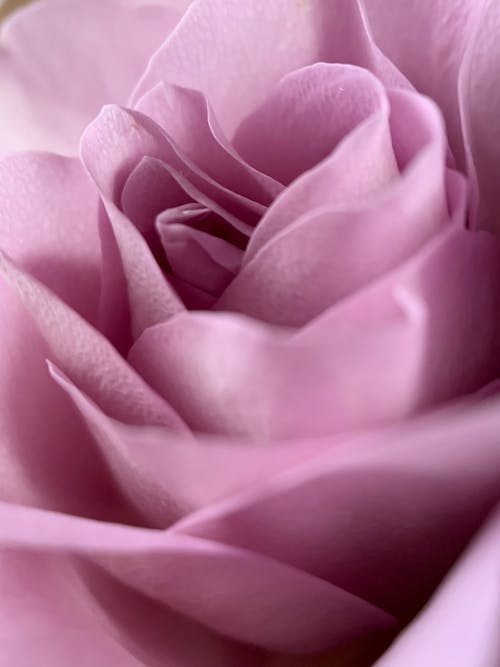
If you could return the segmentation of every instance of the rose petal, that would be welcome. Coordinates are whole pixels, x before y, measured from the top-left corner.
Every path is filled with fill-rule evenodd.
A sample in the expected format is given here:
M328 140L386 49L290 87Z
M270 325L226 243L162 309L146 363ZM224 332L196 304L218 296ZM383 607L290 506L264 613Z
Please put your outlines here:
M216 307L221 310L233 310L277 324L302 325L336 302L408 259L426 242L450 223L447 207L444 158L445 154L444 133L439 112L430 102L412 93L391 92L391 124L399 161L406 166L401 179L391 182L379 192L360 202L357 188L367 174L359 175L359 147L377 149L375 153L389 153L387 175L371 176L370 171L378 172L380 161L370 159L366 169L370 177L366 183L384 183L394 169L389 167L392 150L385 120L377 117L339 147L327 161L292 185L270 208L253 235L245 254L244 267L222 296ZM412 141L402 140L402 117L412 130Z
M237 311L276 324L300 326L319 315L326 309L407 260L432 238L451 224L451 218L463 227L465 219L460 193L465 194L465 183L458 174L450 175L446 181L441 141L428 146L400 180L394 183L377 197L373 197L363 204L340 206L334 201L320 208L309 210L294 220L290 217L286 226L256 251L255 247L284 222L287 205L284 196L262 221L262 232L245 256L251 257L217 302L216 309ZM453 181L457 203L456 210L448 214L445 182ZM291 206L304 187L302 182L296 193L290 193ZM305 186L312 197L316 189L312 181Z
M385 629L394 625L394 619L390 615L341 589L296 569L252 552L182 535L96 522L0 503L0 545L12 548L16 547L35 552L73 553L93 558L116 579L223 635L271 650L294 653L307 653L321 650L376 630Z
M444 400L475 389L495 377L498 322L496 299L499 276L498 248L494 239L453 228L401 269L330 310L295 335L228 313L185 313L146 331L131 349L129 359L133 366L172 404L195 430L260 437L296 437L304 435L323 435L344 429L381 423L407 415L437 401Z
M126 514L87 430L71 404L50 378L45 361L49 350L18 298L2 279L0 285L0 309L3 321L9 325L0 327L0 364L3 379L0 385L0 496L2 500L112 520L127 520Z
M33 3L7 20L2 29L2 47L0 53L0 75L2 86L0 101L0 149L7 150L28 148L45 149L71 154L77 153L79 137L84 128L106 102L125 103L151 54L169 34L181 17L184 3L149 0L145 2L116 0L71 0Z
M200 203L204 203L203 198L216 201L225 209L235 222L249 233L251 228L244 221L251 217L255 222L264 210L263 206L224 187L211 178L190 161L173 141L157 124L140 112L109 105L104 108L98 118L86 128L81 140L81 153L83 161L104 197L118 204L127 178L145 156L163 163L165 167L190 197L197 196ZM136 192L143 202L151 195L148 187L143 193Z
M190 515L177 525L176 531L251 549L299 567L351 590L403 618L411 618L447 571L486 514L497 501L500 481L500 449L498 445L499 407L497 398L482 402L464 402L430 416L397 425L391 429L345 438L333 450L271 481L264 487Z
M98 199L86 174L77 160L44 153L20 153L4 157L0 162L0 248L88 320L96 322L98 315L101 261L97 219Z
M276 85L262 106L242 122L238 128L233 142L240 155L253 166L286 185L325 158L349 132L383 106L384 92L379 82L366 70L348 65L318 63L288 74Z
M184 306L176 293L166 279L146 243L136 228L113 203L108 201L105 204L117 243L122 263L128 296L133 338L137 338L144 330L153 325L167 320L174 315L185 310Z
M428 605L403 633L385 655L376 663L376 667L419 667L424 664L433 667L448 664L458 667L495 667L500 662L500 648L498 640L498 627L500 591L499 573L500 553L500 516L498 508L435 594Z
M242 119L258 107L266 98L273 85L288 72L316 62L347 62L372 69L387 84L407 85L397 71L374 45L366 29L363 15L357 0L343 0L333 3L328 0L308 0L304 2L291 2L287 0L274 0L271 6L266 0L203 0L192 6L175 31L153 57L134 95L135 101L160 82L164 81L203 92L211 105L223 131L230 139Z
M460 67L475 19L480 11L481 3L474 0L410 0L402 3L397 0L364 0L369 23L377 44L419 91L433 98L442 110L447 124L447 133L456 159L461 168L465 168L464 149L457 86Z
M50 350L50 358L102 407L109 414L130 423L163 424L182 431L186 429L181 419L132 369L104 337L36 280L19 269L4 255L0 255L0 273L19 296L32 317Z
M252 651L234 646L194 623L118 583L96 568L61 555L39 554L16 550L0 552L0 639L4 663L24 667L66 667L71 664L99 667L118 665L122 667L162 667L175 664L190 667L231 667L236 664L250 667Z
M190 160L206 173L227 188L267 206L282 189L281 185L265 174L259 172L243 161L224 136L207 101L201 93L163 82L159 84L138 101L136 108L156 122L176 143Z
M246 489L256 488L270 478L334 445L334 441L321 441L282 443L249 443L220 439L192 440L173 436L170 430L151 427L135 427L109 418L52 364L50 370L55 380L74 402L93 436L118 486L127 500L150 526L165 527L189 512Z

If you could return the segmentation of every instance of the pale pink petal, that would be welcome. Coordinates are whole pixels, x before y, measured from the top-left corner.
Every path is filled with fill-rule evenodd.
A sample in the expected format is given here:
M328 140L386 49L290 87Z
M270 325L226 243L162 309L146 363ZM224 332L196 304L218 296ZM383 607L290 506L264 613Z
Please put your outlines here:
M3 371L0 392L0 496L3 500L112 520L126 520L126 513L120 503L110 477L106 472L94 443L71 404L50 377L45 360L50 351L17 297L1 278L0 283L0 309L4 326L0 327L0 367Z
M19 667L67 667L73 665L80 667L108 667L115 665L122 667L162 667L168 666L199 667L232 667L237 664L246 667L252 666L252 651L235 646L203 628L119 583L94 566L63 555L41 554L17 550L7 551L0 552L0 641L2 649L1 657L4 664Z
M396 419L436 402L476 389L495 376L499 366L492 361L496 345L498 314L495 303L499 277L498 251L495 239L453 228L395 273L361 291L294 334L230 313L185 313L146 331L132 348L128 359L150 384L170 402L194 430L251 436L294 437L305 435L323 435L343 429L376 424Z
M192 514L177 525L177 531L251 549L296 566L342 586L389 610L400 618L409 620L425 601L447 571L486 514L497 501L500 482L500 449L497 444L500 419L498 397L480 403L463 401L440 412L381 431L344 438L344 443L312 461L268 482L264 487ZM485 594L486 583L479 587L473 599ZM438 624L437 633L447 626L445 619ZM490 585L495 585L490 573Z
M265 174L254 169L244 162L224 136L207 101L201 93L162 82L138 101L136 108L154 120L176 143L191 161L217 181L232 190L263 204L269 204L276 195L283 189L281 185Z
M266 0L202 0L192 6L174 32L153 57L143 78L139 84L134 97L135 101L160 82L164 81L204 92L226 136L231 138L242 119L258 107L265 99L276 82L289 72L316 62L343 62L368 67L388 84L406 85L403 78L374 45L366 28L363 14L357 0L309 0L298 2L287 0L274 0L271 4Z
M102 523L0 503L0 545L37 552L73 553L91 558L118 580L223 635L270 650L293 653L305 653L320 651L374 631L387 629L395 625L392 616L352 594L307 573L256 553L210 541L167 532Z
M83 161L104 197L119 205L125 183L135 167L145 158L157 159L188 195L203 204L207 201L215 200L227 211L234 224L249 233L251 229L246 221L250 218L256 223L265 209L263 205L240 195L226 188L197 167L156 123L140 112L111 105L104 108L98 118L88 126L82 138L81 151ZM154 180L151 186L145 181L141 183L144 187L143 191L138 191L136 182L135 195L141 203L154 195Z
M184 306L175 291L168 282L143 238L137 229L113 203L108 201L105 205L117 244L122 264L129 304L132 338L136 339L144 330L153 325L167 320L172 316L185 310Z
M163 527L194 510L242 491L258 487L272 477L334 446L334 440L302 441L286 443L252 443L210 438L194 440L173 436L171 431L157 427L135 427L109 418L55 367L50 366L51 374L66 393L71 397L90 430L114 479L127 501L143 518L146 525Z
M385 94L381 84L366 70L348 65L318 63L286 75L273 89L263 105L241 123L232 142L240 155L253 166L286 185L328 156L341 140L358 125L383 107Z
M0 249L7 253L21 266L37 278L88 320L95 322L98 316L101 258L98 225L98 198L86 173L77 160L44 153L20 153L4 157L0 162Z
M441 117L433 104L412 93L391 91L391 121L392 137L398 161L405 168L401 178L394 178L394 156L385 119L376 118L349 137L332 155L315 169L300 178L271 206L254 233L245 254L244 267L215 306L221 310L234 310L274 323L289 325L302 325L334 303L408 259L425 243L449 224L445 175L445 143ZM362 150L379 147L369 159L361 176L359 167L359 138L364 138ZM381 189L362 200L359 190L366 183L370 189L375 181ZM378 152L387 155L385 163L393 166L384 174L384 160L373 158ZM412 136L411 141L404 137L410 127ZM370 169L378 174L378 178L370 175ZM390 173L393 178L384 184Z
M446 119L448 136L456 159L461 168L465 168L464 149L458 95L458 84L459 70L475 19L480 11L482 3L475 0L404 0L363 0L370 28L377 43L383 51L420 92L430 96L438 103ZM484 53L491 57L491 49L485 49Z
M2 27L2 43L0 53L0 76L2 83L0 98L0 150L33 148L46 149L69 154L77 153L80 133L105 103L125 103L154 51L170 33L182 15L185 3L154 0L105 0L48 0L34 3L11 17Z
M440 667L447 664L456 667L496 667L500 662L500 643L498 631L498 621L500 617L500 515L498 508L446 578L427 606L382 658L376 663L376 667Z
M165 220L166 216L160 215L157 220L158 229L167 260L173 273L187 283L216 296L224 290L238 271L243 253L239 248L222 239L184 224ZM207 209L201 209L204 213Z
M185 427L181 419L130 367L108 340L40 283L13 264L5 255L0 255L0 274L19 296L35 322L50 351L48 356L110 415L130 423L163 424L182 431Z

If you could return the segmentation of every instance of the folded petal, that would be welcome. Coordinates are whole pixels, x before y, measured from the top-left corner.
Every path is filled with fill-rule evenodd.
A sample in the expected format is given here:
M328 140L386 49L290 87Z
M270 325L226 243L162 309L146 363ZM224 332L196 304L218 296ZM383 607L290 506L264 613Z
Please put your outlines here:
M391 119L392 139L398 159L405 169L400 179L395 176L396 167L387 120L377 116L347 140L317 168L296 181L270 208L256 229L245 254L243 269L222 295L216 307L221 310L233 310L277 324L302 325L370 281L393 269L412 256L427 242L450 224L445 167L445 143L442 122L438 111L432 103L412 93L391 92ZM375 150L360 174L358 159L369 147ZM379 190L361 199L359 189L379 184ZM411 128L412 140L404 139L404 131ZM378 153L384 156L380 161L374 157Z
M3 254L0 258L0 274L14 290L28 311L50 350L49 357L109 414L130 423L164 424L182 430L186 428L181 419L134 371L119 354L109 341L41 284L14 264Z
M185 3L151 0L145 2L117 0L110 0L104 3L98 0L35 2L6 21L2 31L3 38L0 53L0 76L2 80L0 99L0 150L14 150L26 148L46 149L69 154L77 153L80 133L106 102L125 103L153 52L169 34L182 15Z
M483 402L465 401L435 414L397 425L390 429L349 437L328 452L268 482L264 487L192 514L177 525L177 531L250 549L292 564L342 586L389 610L401 619L409 620L427 599L498 498L500 478L500 448L498 444L499 410L498 397ZM485 594L489 584L484 584L471 599ZM490 570L490 587L496 581Z
M184 313L146 331L132 348L128 359L153 388L165 397L195 430L258 437L292 437L329 434L336 431L387 422L479 387L497 374L498 314L495 295L498 291L499 271L498 248L494 238L451 228L399 270L341 302L295 334L230 313Z
M500 513L497 509L438 589L426 607L396 641L382 658L376 663L376 667L419 667L424 664L433 667L449 664L458 667L494 667L500 662L500 648L498 640L498 621L500 610L500 584L499 575L500 553Z
M323 650L372 631L386 629L394 625L394 619L388 614L359 598L302 571L248 551L179 534L107 524L0 503L0 545L39 552L71 553L91 558L118 580L223 635L267 649L295 653L306 653Z
M175 314L181 312L185 309L180 299L165 277L145 241L136 228L114 204L109 201L105 204L120 255L125 279L131 323L132 337L136 338L147 328L157 323L165 321Z
M204 199L214 200L221 205L238 225L249 232L251 228L246 222L249 217L256 222L264 210L263 206L224 187L196 166L175 143L155 122L140 112L111 105L103 109L98 118L87 127L81 141L81 153L83 161L103 196L119 205L127 179L143 158L147 157L161 162L190 198L198 197L197 201L204 203ZM151 197L155 198L152 181L151 187L147 185L142 193L136 189L136 195L142 195L140 201L144 201Z
M231 667L236 664L250 667L252 651L235 646L194 623L120 584L95 567L72 558L57 554L43 554L22 550L4 551L0 552L0 639L4 664L14 664L19 667L65 667L76 662L83 667L108 667L113 664L128 667L163 667L167 665L182 665L188 667Z
M176 437L168 430L156 427L136 427L111 419L52 364L50 370L53 377L74 403L93 436L114 480L128 502L143 518L146 526L165 527L194 510L242 491L258 487L270 478L302 462L335 445L334 441L315 441L283 443L247 443L215 438L191 439Z
M0 366L2 370L2 382L0 386L0 496L2 500L89 516L123 521L128 519L88 431L71 404L50 377L45 360L50 352L39 332L17 297L2 278L0 282L0 309L4 326L0 327Z
M161 215L159 220L159 232L168 262L173 272L187 283L216 296L222 292L234 277L241 261L242 251L226 241L186 225L173 223L161 224Z
M475 20L482 4L473 0L410 0L403 3L396 0L364 0L369 25L377 44L419 91L433 98L442 110L447 124L447 132L455 158L461 168L465 167L464 145L458 95L459 71ZM492 51L484 49L490 56Z
M241 159L224 135L207 101L200 92L170 85L166 82L162 82L138 101L136 108L151 118L170 136L189 158L195 164L217 181L226 187L238 193L263 204L269 204L282 189L280 184L265 174L258 171Z
M266 98L273 85L289 72L316 62L343 62L367 67L382 78L385 83L405 85L403 78L374 45L366 28L363 14L357 1L343 0L333 3L328 0L314 0L291 3L287 0L278 0L270 4L264 0L203 0L193 5L175 30L153 57L134 95L135 101L160 82L164 81L203 92L211 105L223 131L230 139L242 119L258 107Z
M380 83L366 70L348 65L317 63L288 74L274 87L264 104L240 124L233 141L235 147L241 156L253 166L287 186L292 180L324 159L348 133L364 120L384 105L384 92Z

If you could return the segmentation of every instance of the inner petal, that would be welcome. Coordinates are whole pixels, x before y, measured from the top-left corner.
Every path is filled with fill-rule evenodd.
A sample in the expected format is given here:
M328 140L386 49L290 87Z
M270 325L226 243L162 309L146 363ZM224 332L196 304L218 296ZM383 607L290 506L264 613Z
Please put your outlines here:
M244 120L237 131L234 140L234 145L242 157L256 168L285 184L289 184L292 180L325 158L345 136L364 120L380 108L384 95L382 87L375 77L367 71L350 65L335 65L320 63L296 71L284 77L274 89L264 104L255 112Z

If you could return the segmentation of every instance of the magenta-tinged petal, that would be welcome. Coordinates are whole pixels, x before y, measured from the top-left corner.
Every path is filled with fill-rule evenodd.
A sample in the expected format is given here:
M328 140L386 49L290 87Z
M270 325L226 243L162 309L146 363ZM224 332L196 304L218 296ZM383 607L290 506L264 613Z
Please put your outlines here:
M267 242L305 214L321 209L338 206L344 208L355 205L360 207L373 195L397 177L399 173L392 148L390 132L388 124L388 110L384 110L361 125L347 137L343 143L324 161L298 178L277 198L257 226L249 241L244 258L244 264L248 263Z
M106 207L116 240L122 262L129 302L132 330L132 335L135 339L146 329L153 325L167 320L172 316L184 310L184 306L176 293L166 279L146 243L136 228L113 203L107 202Z
M177 525L177 531L244 547L292 564L342 586L387 609L402 619L409 619L418 610L447 571L487 513L497 501L500 481L500 449L497 442L500 417L498 397L482 402L464 401L432 415L399 424L390 429L344 438L335 448L269 482L262 488L192 514ZM487 595L483 585L477 587L476 596ZM444 620L438 625L441 630L447 625Z
M103 195L118 205L127 179L143 158L155 159L164 164L166 169L188 195L195 198L202 203L206 200L215 200L236 220L241 219L240 226L249 227L245 221L249 218L256 222L264 210L263 206L224 187L197 167L156 123L140 112L110 105L103 109L99 117L87 127L81 141L81 153L83 161ZM146 201L151 195L149 187L145 184L144 191L140 192L136 186L135 192L141 201Z
M289 72L316 62L343 62L368 67L388 85L405 85L403 78L374 45L367 31L358 0L309 0L305 2L291 2L287 0L274 0L271 4L265 0L203 0L194 4L173 33L152 58L134 96L135 101L160 82L164 81L203 92L227 136L231 138L242 119L258 107L266 98L274 84Z
M498 317L494 299L498 289L498 253L495 239L459 230L450 230L401 269L330 310L294 335L231 313L185 313L146 331L132 348L128 359L147 381L173 405L194 430L251 436L288 437L326 434L345 429L377 424L404 416L430 404L476 389L495 376L497 369L492 363L497 345ZM469 352L464 361L463 349Z
M393 617L362 599L307 573L253 552L179 534L96 522L0 503L0 545L37 552L73 553L91 558L118 580L223 635L270 650L293 653L310 653L323 650L377 630L384 630L395 625Z
M111 520L126 520L125 513L119 503L96 448L85 427L68 400L51 379L45 360L50 352L17 296L2 279L0 283L0 309L3 325L0 329L0 367L3 371L0 386L0 496L2 500Z
M254 169L242 160L220 130L216 119L206 100L201 93L162 82L138 101L136 108L154 120L179 146L192 162L224 186L238 193L263 204L269 204L282 189L281 185L268 176Z
M47 286L88 320L96 322L98 313L101 261L97 211L98 198L87 175L77 160L44 153L20 153L4 157L0 162L0 249L9 254L17 263Z
M500 46L498 38L498 31L500 27L500 6L493 0L486 0L482 3L473 3L481 13L464 58L460 75L460 99L462 108L469 162L469 173L477 178L478 200L471 203L477 208L477 222L480 227L498 232L498 215L500 204L498 188L498 177L500 166L500 149L498 139L500 132L500 93L497 84L497 76L500 63Z
M446 119L448 136L455 156L461 168L465 168L464 149L458 95L458 85L459 71L475 20L481 9L481 3L474 0L423 0L363 0L370 28L378 45L420 92L430 96L438 103ZM491 59L491 49L485 48L484 52Z
M103 336L41 284L14 265L5 255L0 255L0 274L19 296L46 342L51 360L55 362L110 415L131 423L163 424L182 431L185 427L181 419L133 370Z
M182 665L186 667L252 667L252 651L235 646L196 624L120 584L94 566L63 555L42 554L3 550L0 554L0 638L3 663L20 667L66 667L71 664L83 667L109 667L114 664L123 667L164 667L168 665Z
M207 233L183 224L162 221L162 215L158 219L158 229L167 260L174 274L189 284L216 296L220 294L234 277L240 265L243 252L238 248L224 240Z
M233 142L240 155L253 166L284 184L289 184L292 180L324 159L351 130L383 106L384 92L379 82L367 70L347 65L318 63L288 74L278 83L262 106L242 122L238 128Z
M498 636L498 620L500 616L500 515L498 508L446 578L427 606L402 634L384 656L376 663L376 667L419 667L424 664L433 667L450 664L456 667L496 667L500 662L500 646Z
M197 440L175 437L169 430L152 427L135 427L109 418L55 367L51 366L50 370L55 380L72 399L93 435L114 479L128 501L144 518L146 525L163 527L194 510L243 491L258 488L269 479L335 445L334 441L317 441L282 443L248 443L229 440L208 438Z
M8 20L2 28L2 43L0 53L0 76L2 83L0 98L0 150L45 149L70 154L77 153L80 133L105 103L125 103L153 52L169 34L182 15L183 7L178 2L107 0L53 0L34 3Z
M155 225L156 217L165 210L191 204L192 200L175 180L163 169L159 168L158 163L148 158L143 158L131 172L124 185L121 196L121 207L126 216L131 220L151 245L157 240Z
M322 165L297 181L270 208L253 235L246 253L244 267L219 300L216 307L221 310L233 310L277 324L302 325L335 303L408 259L451 222L448 212L444 133L440 116L433 104L411 93L392 91L391 127L398 160L405 168L403 174L363 201L357 196L346 197L345 181L353 183L354 192L360 176L357 162L360 132L354 135L355 141L347 141ZM361 128L363 134L370 128L372 142L363 144L363 149L379 140L379 129L386 129L385 140L390 142L386 126L378 123ZM347 166L346 155L352 167L351 175L335 179L336 172ZM413 138L409 141L400 136L411 128ZM384 145L385 150L394 161L392 149ZM453 186L465 189L465 184L458 180ZM370 161L376 171L380 165Z

